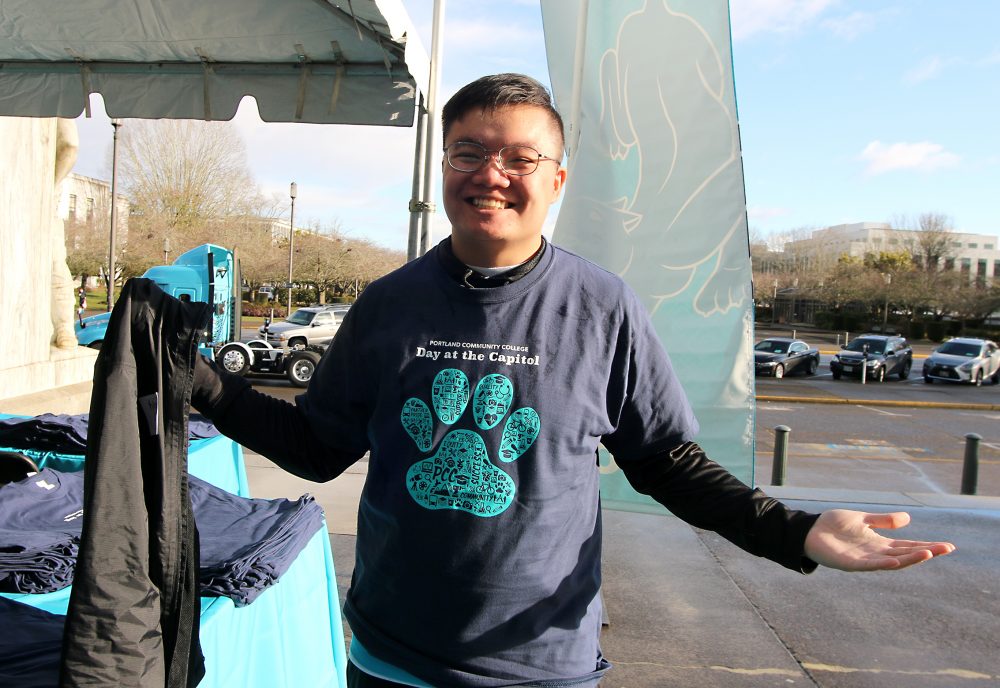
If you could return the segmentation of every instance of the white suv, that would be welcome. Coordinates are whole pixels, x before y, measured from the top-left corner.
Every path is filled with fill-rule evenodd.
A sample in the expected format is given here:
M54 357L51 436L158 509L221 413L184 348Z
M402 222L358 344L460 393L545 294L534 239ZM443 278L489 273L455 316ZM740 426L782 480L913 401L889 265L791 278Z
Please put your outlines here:
M299 308L288 318L281 322L262 325L259 329L260 338L278 347L300 348L310 345L328 345L336 334L343 319L349 309L349 305L335 305L333 306L318 306Z

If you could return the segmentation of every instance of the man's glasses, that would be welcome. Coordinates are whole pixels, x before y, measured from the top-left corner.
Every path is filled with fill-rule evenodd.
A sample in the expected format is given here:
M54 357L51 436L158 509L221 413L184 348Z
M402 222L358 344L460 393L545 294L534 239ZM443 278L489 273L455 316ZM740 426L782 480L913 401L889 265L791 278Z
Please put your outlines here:
M450 167L460 172L471 173L479 170L492 159L496 159L500 169L508 175L523 176L533 174L541 161L553 161L559 163L559 160L542 154L532 147L516 145L506 146L496 151L492 151L477 143L469 142L455 142L444 148L447 161Z

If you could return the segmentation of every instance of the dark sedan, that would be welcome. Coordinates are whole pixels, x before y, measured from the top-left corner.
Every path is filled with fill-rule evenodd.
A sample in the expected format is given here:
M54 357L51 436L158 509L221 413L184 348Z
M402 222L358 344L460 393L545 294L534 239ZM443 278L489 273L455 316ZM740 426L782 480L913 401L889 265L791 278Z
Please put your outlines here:
M841 351L833 356L830 362L830 368L833 379L838 380L843 376L851 376L879 382L886 380L889 376L895 374L902 380L908 378L912 365L912 348L902 336L867 334L856 338L847 344L841 347Z
M775 337L763 340L754 346L755 373L759 375L768 375L779 379L794 371L801 371L808 375L813 375L819 367L820 359L820 354L818 350L809 346L806 342L796 339Z

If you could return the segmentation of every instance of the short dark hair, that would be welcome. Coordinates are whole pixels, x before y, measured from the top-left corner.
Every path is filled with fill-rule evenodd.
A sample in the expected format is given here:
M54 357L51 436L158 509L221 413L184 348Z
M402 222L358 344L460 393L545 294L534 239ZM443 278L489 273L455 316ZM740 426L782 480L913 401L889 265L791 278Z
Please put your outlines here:
M529 76L512 72L481 77L458 90L442 108L442 139L446 141L451 124L473 109L491 110L504 107L525 105L539 107L547 112L557 132L561 156L564 145L564 126L562 118L554 106L549 92L540 82Z

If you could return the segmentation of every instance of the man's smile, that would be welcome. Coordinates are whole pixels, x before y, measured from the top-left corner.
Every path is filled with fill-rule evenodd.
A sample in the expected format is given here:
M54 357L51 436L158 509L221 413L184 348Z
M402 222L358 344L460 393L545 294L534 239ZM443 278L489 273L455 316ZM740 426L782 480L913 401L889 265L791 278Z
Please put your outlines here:
M497 199L478 197L471 198L471 204L480 209L492 209L499 210L508 208L511 205L506 201L501 199Z

